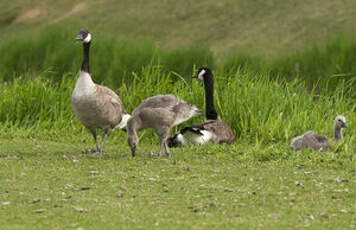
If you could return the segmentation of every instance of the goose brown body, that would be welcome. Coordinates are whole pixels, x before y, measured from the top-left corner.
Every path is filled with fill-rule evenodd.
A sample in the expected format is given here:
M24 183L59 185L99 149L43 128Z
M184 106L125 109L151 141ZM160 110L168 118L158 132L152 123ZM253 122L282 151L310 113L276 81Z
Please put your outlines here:
M102 129L102 130L109 129L114 129L121 121L123 116L126 112L123 107L122 103L120 99L113 91L106 87L99 85L93 84L93 91L86 94L82 94L78 95L77 89L80 91L80 87L76 87L72 95L72 107L74 112L77 117L85 127L89 130Z
M130 116L126 112L118 95L109 88L94 83L89 72L89 50L91 42L91 36L89 32L85 30L81 30L75 39L83 42L83 60L80 73L71 99L73 112L81 123L90 131L96 143L97 149L96 155L102 153L102 149L104 144L105 139L109 131L117 127L124 128L127 121ZM96 133L97 129L101 129L103 132L101 146L98 142Z

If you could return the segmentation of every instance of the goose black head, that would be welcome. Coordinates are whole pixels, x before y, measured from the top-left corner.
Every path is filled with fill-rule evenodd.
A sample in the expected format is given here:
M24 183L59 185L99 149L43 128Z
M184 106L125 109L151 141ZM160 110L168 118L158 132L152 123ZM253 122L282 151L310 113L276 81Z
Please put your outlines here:
M82 41L83 43L87 43L91 42L91 33L90 35L89 31L82 29L82 31L81 29L75 39L77 41Z
M207 67L200 67L197 71L195 75L192 76L192 78L196 78L200 80L204 80L204 78L211 74L211 70Z
M346 118L344 116L340 115L338 115L335 120L335 125L338 127L343 128L347 128L346 122Z

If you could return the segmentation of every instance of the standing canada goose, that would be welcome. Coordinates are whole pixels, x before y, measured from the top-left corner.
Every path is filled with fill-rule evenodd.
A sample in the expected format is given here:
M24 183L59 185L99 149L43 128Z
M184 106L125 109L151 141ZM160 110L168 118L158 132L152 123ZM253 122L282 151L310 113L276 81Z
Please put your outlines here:
M134 157L137 145L139 140L137 135L137 131L149 128L153 128L160 139L160 147L158 155L153 154L153 156L161 157L163 146L165 149L166 155L169 156L170 154L166 141L171 128L197 115L200 113L196 106L189 104L184 101L179 99L172 95L158 95L145 99L132 113L132 117L128 120L127 124L128 144L131 149L132 156Z
M206 121L200 124L188 127L183 128L180 132L175 134L168 138L168 143L169 147L177 147L181 145L197 144L201 145L210 142L216 144L220 144L225 143L230 144L234 142L235 136L230 127L226 124L220 119L214 106L214 81L212 72L209 68L205 67L201 67L193 77L204 81L205 91L206 115Z
M342 128L347 128L345 116L338 115L334 121L333 132L335 140L331 141L325 136L319 135L314 133L314 131L308 131L302 135L296 137L292 139L291 144L291 148L294 150L302 150L308 148L310 148L314 150L328 150L332 147L329 145L333 145L337 143L341 140L343 139L342 132Z
M109 131L117 127L120 128L124 128L130 116L126 112L120 99L116 93L104 86L98 85L93 82L89 70L89 50L91 43L91 34L86 30L81 30L74 40L82 41L83 45L83 60L79 76L72 94L72 108L74 113L81 122L89 131L93 136L96 143L97 150L94 154L101 154L105 139ZM98 145L96 130L100 128L103 132L102 139L102 144Z

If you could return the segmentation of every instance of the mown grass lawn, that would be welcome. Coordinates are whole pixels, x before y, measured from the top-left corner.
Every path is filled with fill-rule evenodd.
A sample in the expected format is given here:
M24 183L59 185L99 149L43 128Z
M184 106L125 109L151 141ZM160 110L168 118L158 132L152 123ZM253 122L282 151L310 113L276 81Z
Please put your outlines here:
M152 149L157 150L156 144L141 143L137 157L133 159L123 138L114 141L111 136L106 146L106 153L99 157L93 157L82 151L90 145L74 141L70 142L59 139L55 142L28 138L0 139L0 229L194 229L259 229L298 229L306 227L313 229L351 229L356 227L356 175L355 164L351 157L343 157L341 153L291 152L287 145L258 147L242 143L238 143L232 146L215 146L191 147L172 150L172 158L154 159L146 156Z

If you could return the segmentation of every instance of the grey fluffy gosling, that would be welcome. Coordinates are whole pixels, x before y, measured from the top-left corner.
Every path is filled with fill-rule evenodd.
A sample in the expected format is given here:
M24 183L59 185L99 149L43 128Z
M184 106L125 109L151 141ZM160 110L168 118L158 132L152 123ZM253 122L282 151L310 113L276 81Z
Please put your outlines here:
M160 148L158 154L152 154L155 156L160 157L162 153L162 149L165 148L166 156L171 156L166 141L171 128L197 115L200 113L196 106L189 104L184 101L179 99L172 95L158 95L145 99L132 113L132 117L128 120L127 124L128 144L131 150L132 155L134 158L139 139L137 135L137 131L152 127L160 139Z
M334 136L335 140L331 141L327 137L320 135L314 133L314 131L309 131L300 136L298 136L292 139L291 144L291 148L294 150L302 150L308 148L315 150L321 150L323 151L328 150L332 147L330 146L337 143L343 139L342 130L343 128L347 128L346 121L345 117L340 115L338 116L337 116L334 122L333 131Z
M184 145L188 145L192 144L198 145L202 145L207 143L220 144L226 143L227 144L231 144L235 141L235 136L231 128L220 119L214 106L214 84L213 73L209 68L205 67L201 67L196 73L193 77L203 81L205 89L206 119L203 123L196 125L183 128L180 132L173 135L168 138L168 143L169 147L178 147Z
M117 127L120 128L124 128L130 116L126 112L118 95L110 89L104 86L98 85L93 82L89 70L89 50L91 43L91 34L86 30L81 30L74 40L83 42L83 60L78 80L77 81L71 98L73 112L80 121L92 135L96 143L97 151L92 154L97 155L102 153L102 152L105 139L109 131ZM97 129L101 129L103 132L101 146L98 142L96 133Z

